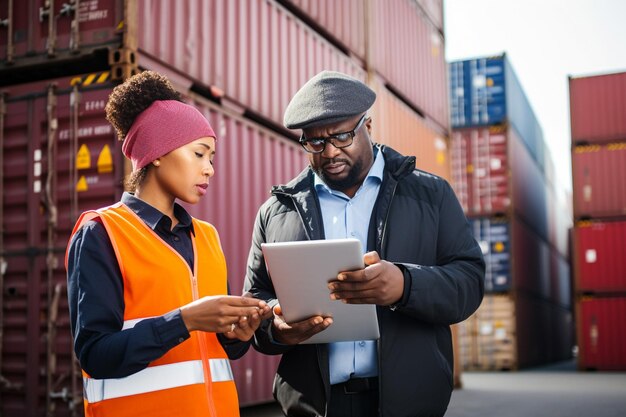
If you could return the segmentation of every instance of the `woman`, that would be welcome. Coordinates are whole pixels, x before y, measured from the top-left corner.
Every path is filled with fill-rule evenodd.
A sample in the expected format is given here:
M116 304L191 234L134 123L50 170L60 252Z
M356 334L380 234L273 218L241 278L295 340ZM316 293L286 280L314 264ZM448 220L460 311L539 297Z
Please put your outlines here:
M122 151L132 162L133 172L127 181L128 192L113 206L83 213L75 226L66 256L70 315L76 354L83 370L84 400L86 416L239 416L238 401L228 358L237 359L247 351L250 339L263 318L272 314L265 302L249 297L228 296L226 265L217 232L212 225L191 217L175 200L195 204L204 196L214 169L216 138L211 126L197 109L184 103L166 78L154 72L147 71L132 77L112 91L106 107L107 118L123 141Z

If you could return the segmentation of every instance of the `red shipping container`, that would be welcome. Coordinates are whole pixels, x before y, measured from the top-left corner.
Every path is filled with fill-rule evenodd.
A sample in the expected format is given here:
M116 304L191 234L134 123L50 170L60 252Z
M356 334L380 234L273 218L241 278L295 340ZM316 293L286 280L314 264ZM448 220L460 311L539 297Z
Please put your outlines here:
M452 131L450 147L451 168L454 188L467 215L472 217L498 215L516 212L544 240L548 239L548 228L546 195L548 191L544 177L514 129L510 127L494 126L476 128L456 129Z
M618 222L581 222L574 229L574 254L576 289L578 293L607 293L626 292L626 258L625 254L626 242L626 221Z
M3 153L0 162L3 174L1 187L3 200L2 223L3 278L4 282L0 305L4 317L0 324L0 373L7 380L0 385L0 414L9 416L42 415L54 407L56 416L70 416L74 407L82 409L82 380L79 369L74 365L65 284L64 253L73 224L79 212L112 204L121 197L124 166L120 142L116 140L113 129L104 118L104 107L112 87L106 73L78 77L82 82L72 86L72 78L66 78L9 87L0 104L2 121L0 135ZM255 213L261 203L268 197L271 184L289 181L307 165L307 156L298 144L204 101L194 102L211 122L219 137L215 176L202 203L190 209L192 214L214 223L220 232L229 270L229 281L232 293L241 293ZM241 406L272 401L272 382L280 357L262 355L252 350L245 357L232 363Z
M111 204L122 194L121 181L124 170L119 142L115 139L113 129L104 118L104 108L111 86L105 79L105 74L99 74L94 84L72 87L68 78L9 87L1 104L5 109L0 135L3 153L0 168L3 172L2 190L3 202L2 218L3 232L2 251L6 269L3 273L4 284L0 304L5 317L0 324L3 335L0 363L0 371L6 382L0 385L0 414L12 416L23 415L44 415L54 407L58 416L71 415L72 401L80 408L82 403L81 374L74 364L65 283L64 253L73 224L81 211Z
M377 92L377 98L371 110L371 115L373 120L372 139L377 142L386 144L406 155L416 156L416 164L417 168L442 177L449 180L450 176L448 152L448 142L445 136L439 133L425 120L385 88L383 84L375 79L372 88Z
M284 0L283 2L289 4L304 14L306 20L310 24L317 30L329 33L334 39L362 60L365 59L366 32L366 14L365 5L362 0L342 0L338 1L334 0Z
M370 36L371 50L370 68L382 76L393 90L401 95L426 118L431 119L438 124L441 130L445 131L449 130L449 111L448 107L447 74L444 52L444 37L424 14L422 9L412 0L372 0L372 23Z
M617 370L622 371L626 370L626 321L622 319L626 316L626 297L609 297L605 298L584 298L579 301L577 307L577 330L579 351L578 356L578 367L583 370Z
M138 44L141 55L159 62L169 68L168 73L176 71L195 80L202 85L215 87L225 95L222 101L229 101L282 126L284 110L296 91L313 76L323 70L338 70L365 82L365 71L354 61L277 3L269 0L246 2L223 0L202 1L198 0L171 2L143 2L139 8L138 29Z
M584 77L569 78L571 134L572 143L577 144L581 142L598 144L626 140L626 71L621 73Z
M117 25L124 20L124 0L103 0L72 2L37 0L21 1L13 0L0 2L0 20L6 20L7 26L0 31L0 69L4 69L14 64L27 64L48 62L59 59L76 58L75 54L88 54L97 49L114 47L120 43L120 31ZM75 3L80 4L77 11Z
M622 217L626 215L626 142L604 145L577 146L573 151L572 158L574 204L574 219Z

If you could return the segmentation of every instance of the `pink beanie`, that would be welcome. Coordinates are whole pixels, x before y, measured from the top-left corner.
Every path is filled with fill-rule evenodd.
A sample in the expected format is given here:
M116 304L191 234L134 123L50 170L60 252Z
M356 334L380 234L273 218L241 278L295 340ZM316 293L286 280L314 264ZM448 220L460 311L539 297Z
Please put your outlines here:
M134 170L139 170L156 159L178 148L202 137L216 137L212 128L204 116L193 106L174 100L157 100L137 116L126 136L122 145L122 153L131 160Z

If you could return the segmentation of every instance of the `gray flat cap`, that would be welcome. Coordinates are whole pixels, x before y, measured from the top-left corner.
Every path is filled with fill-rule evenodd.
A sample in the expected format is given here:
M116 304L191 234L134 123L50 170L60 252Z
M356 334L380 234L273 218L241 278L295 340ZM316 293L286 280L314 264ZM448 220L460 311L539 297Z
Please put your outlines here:
M284 116L284 126L290 129L300 129L335 123L365 112L371 107L376 98L376 93L363 83L342 73L333 71L322 71L306 82L294 96L286 108Z

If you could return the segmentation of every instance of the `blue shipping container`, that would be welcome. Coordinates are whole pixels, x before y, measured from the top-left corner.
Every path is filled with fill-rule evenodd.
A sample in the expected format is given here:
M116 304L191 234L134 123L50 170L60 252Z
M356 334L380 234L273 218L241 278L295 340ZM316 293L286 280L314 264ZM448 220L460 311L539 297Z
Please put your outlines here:
M475 239L479 244L483 253L486 265L485 286L485 290L490 293L497 292L505 292L510 290L512 281L511 277L510 232L509 224L505 221L486 218L470 219L470 223Z
M542 130L518 79L505 54L500 56L480 58L449 63L450 90L451 122L453 128L473 127L495 125L508 123L514 126L519 133L522 140L542 172L544 171L545 146Z

